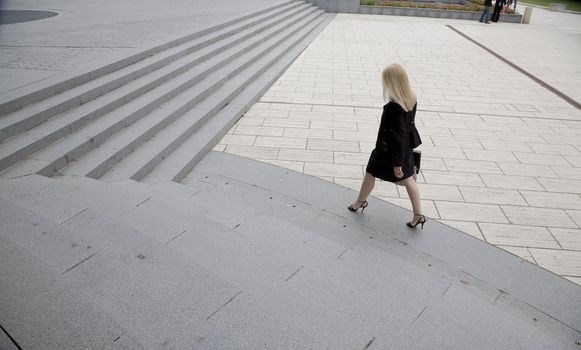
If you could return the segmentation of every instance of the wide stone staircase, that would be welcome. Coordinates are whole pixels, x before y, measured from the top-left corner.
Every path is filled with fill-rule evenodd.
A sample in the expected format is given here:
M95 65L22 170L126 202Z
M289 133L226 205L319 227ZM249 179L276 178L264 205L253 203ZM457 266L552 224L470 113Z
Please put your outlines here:
M88 80L81 75L59 85L54 85L0 105L0 176L4 178L33 174L53 177L58 174L80 175L110 181L124 179L145 180L150 182L180 180L188 173L207 151L213 147L235 122L293 61L330 20L323 11L303 1L291 1L174 41L149 53L92 71Z

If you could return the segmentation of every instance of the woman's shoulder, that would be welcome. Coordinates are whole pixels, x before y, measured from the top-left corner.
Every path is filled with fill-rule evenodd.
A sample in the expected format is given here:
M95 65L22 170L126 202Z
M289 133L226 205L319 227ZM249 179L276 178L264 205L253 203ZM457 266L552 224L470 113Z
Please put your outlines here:
M393 101L388 101L383 107L384 111L385 110L397 108L401 109L401 106L395 102Z
M400 105L396 102L392 101L390 101L384 105L383 108L385 110L395 109L396 110L406 112L406 110ZM416 110L417 106L417 102L413 105L412 111Z
M400 106L397 102L391 101L390 101L383 106L384 110L390 110L405 111L402 106Z

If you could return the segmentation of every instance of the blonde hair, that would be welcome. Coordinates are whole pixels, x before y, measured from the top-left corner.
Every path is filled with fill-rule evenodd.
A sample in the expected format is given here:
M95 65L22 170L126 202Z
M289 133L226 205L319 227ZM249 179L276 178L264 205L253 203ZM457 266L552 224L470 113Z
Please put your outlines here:
M397 103L406 111L411 111L416 103L416 97L411 88L405 69L400 64L391 64L384 69L382 74L383 90L383 94L386 101L392 101Z

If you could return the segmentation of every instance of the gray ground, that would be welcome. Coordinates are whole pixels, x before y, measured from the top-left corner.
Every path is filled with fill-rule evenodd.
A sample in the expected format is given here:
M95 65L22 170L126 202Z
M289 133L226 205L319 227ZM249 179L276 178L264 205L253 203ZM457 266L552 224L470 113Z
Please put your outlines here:
M403 225L410 211L373 198L364 214L353 214L345 208L356 192L318 178L221 152L211 152L181 184L146 185L130 181L109 184L84 178L66 177L50 179L35 175L0 182L0 326L0 349L16 349L8 334L24 349L556 349L580 349L581 336L581 287L503 250L432 220L421 230L410 230ZM157 1L119 2L15 2L5 2L5 8L58 10L62 15L47 20L2 26L2 97L8 100L12 89L78 68L89 61L108 60L179 36L274 3L270 1L173 1L160 10Z

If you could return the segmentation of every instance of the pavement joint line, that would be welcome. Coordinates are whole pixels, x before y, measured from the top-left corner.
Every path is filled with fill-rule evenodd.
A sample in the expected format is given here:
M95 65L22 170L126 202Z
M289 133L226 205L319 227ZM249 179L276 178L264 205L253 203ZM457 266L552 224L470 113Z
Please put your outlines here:
M428 307L429 306L425 306L421 311L415 318L412 322L412 324L415 323L416 320L420 318L420 317Z
M148 197L148 198L144 200L136 205L136 208L139 207L147 202L151 199L152 199L152 197Z
M546 118L529 116L485 113L464 112L450 111L444 111L426 108L418 108L418 112L429 112L436 113L455 114L468 115L481 116L488 116L508 118L519 118L539 120L556 121L579 121L578 119L570 118ZM362 106L346 105L330 104L318 103L288 102L268 100L260 100L255 103L265 103L276 104L289 105L312 106L338 107L347 108L367 109L376 110L382 107L372 107Z
M557 250L565 251L567 251L570 249L565 249L559 241L555 236L551 230L547 228L547 230L551 236L553 238L560 248L560 249Z
M337 259L341 259L341 258L347 251L351 249L352 248L347 248L341 252L337 257Z
M15 179L24 178L29 176L36 175L31 173L27 173L25 174L24 174L16 176L11 177L8 179Z
M61 276L67 273L80 265L96 255L97 255L97 252L96 252L92 254L79 262L68 269L61 273Z
M571 249L552 248L544 247L524 246L515 245L511 244L500 244L504 247L520 248L535 249L541 250L560 251L575 252L579 252L579 250Z
M85 208L67 218L58 224L61 225L77 216L88 210L88 208Z
M443 295L445 295L450 288L451 288L454 283L455 282L451 282L447 288L446 288L442 294Z
M539 266L540 266L539 264L530 250L532 248L530 247L525 247L530 256L535 264Z
M187 230L184 230L175 236L165 243L166 245L168 244L182 235L188 231L189 231L189 229L185 229Z
M375 341L376 337L373 337L366 345L363 350L366 350L370 348L370 347L373 343Z
M459 30L450 25L445 26L449 28L460 35L496 57L500 60L513 68L531 79L536 82L543 87L557 95L559 97L581 111L581 104L572 98L564 94L564 93L543 81L527 71L510 61L499 54L463 33Z
M123 333L122 333L115 338L111 343L112 344L116 342L121 339L121 337L127 334L128 333L127 331L123 331Z
M18 350L22 350L22 348L11 335L7 332L5 328L0 324L0 328L4 333L17 348Z
M240 291L237 293L232 297L225 303L221 306L209 316L208 316L206 320L208 321L209 320L217 313L221 310L228 304L230 303L242 293L244 291Z
M523 301L524 304L537 312L543 315L549 319L551 319L564 326L578 333L581 332L581 329L577 329L563 322L551 315L536 307L535 306ZM512 296L508 293L504 292L507 296L510 296L514 298L514 296ZM556 275L555 273L549 270L546 271L548 271ZM568 280L569 282L574 284L574 282ZM525 263L525 260L523 260L523 263Z
M497 303L496 302L505 294L508 294L502 290L499 290L498 295L497 295L492 303L493 305Z
M289 281L304 268L304 265L301 266L295 271L286 279L284 280L287 282Z

